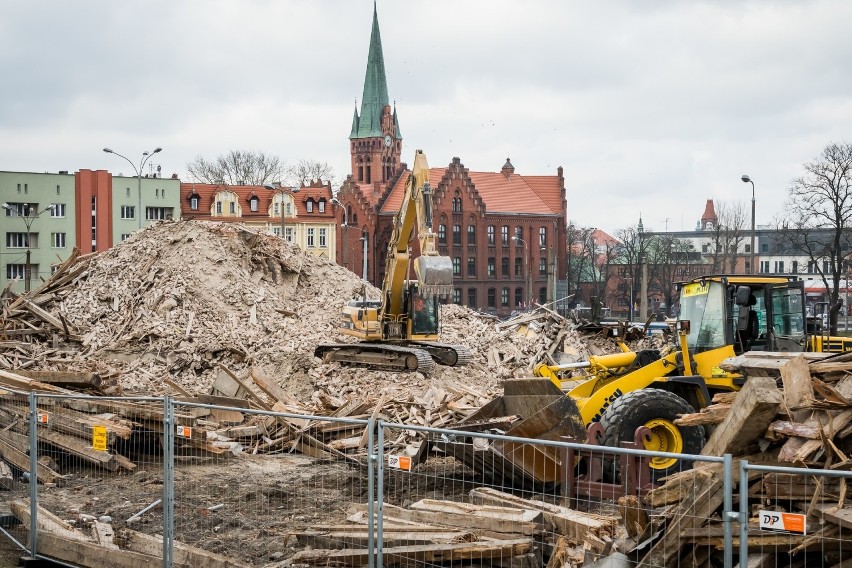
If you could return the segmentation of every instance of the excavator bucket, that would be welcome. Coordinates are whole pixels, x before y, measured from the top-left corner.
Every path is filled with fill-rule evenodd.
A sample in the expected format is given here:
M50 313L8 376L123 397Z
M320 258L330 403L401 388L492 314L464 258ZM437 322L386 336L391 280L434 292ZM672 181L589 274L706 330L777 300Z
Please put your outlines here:
M453 268L451 259L449 257L436 255L429 256L425 255L421 255L414 260L414 267L418 282L418 288L421 294L425 296L444 296L452 293L453 287Z
M556 447L508 441L476 439L474 432L499 431L508 436L541 440L564 441L568 439L582 443L586 438L586 430L576 403L549 380L540 378L508 379L504 384L504 395L493 400L452 429L472 432L471 439L440 440L433 441L433 445L495 481L523 488L553 487L559 484L561 477L560 450Z

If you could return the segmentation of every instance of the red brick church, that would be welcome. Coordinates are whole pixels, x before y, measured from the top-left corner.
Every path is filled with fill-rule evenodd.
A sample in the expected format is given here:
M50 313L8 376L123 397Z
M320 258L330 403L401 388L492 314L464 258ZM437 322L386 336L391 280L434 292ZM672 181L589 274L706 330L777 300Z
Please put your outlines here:
M459 158L453 158L447 166L430 168L429 181L434 193L434 222L441 253L452 258L455 274L453 295L447 300L503 316L531 301L545 303L555 297L565 276L567 207L563 170L559 166L555 175L524 175L517 173L509 158L496 172L473 172L464 167ZM351 169L338 194L337 262L360 275L366 266L367 280L381 288L394 217L402 201L405 183L411 172L401 160L403 146L397 111L390 105L377 15L375 7L360 112L356 104L350 134ZM436 163L437 156L425 149L431 164Z

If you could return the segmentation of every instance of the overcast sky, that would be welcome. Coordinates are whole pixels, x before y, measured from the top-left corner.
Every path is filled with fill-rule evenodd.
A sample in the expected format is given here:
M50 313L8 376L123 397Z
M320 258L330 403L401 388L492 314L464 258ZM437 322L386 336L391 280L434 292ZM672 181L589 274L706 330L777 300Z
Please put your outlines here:
M852 5L848 0L801 1L638 1L378 0L378 9L390 99L396 102L403 142L403 161L411 163L415 148L424 148L431 166L445 166L456 156L472 171L498 171L508 156L521 175L553 175L560 164L565 170L570 220L612 232L637 223L640 212L648 230L693 229L708 198L750 208L751 186L739 180L748 173L756 185L758 225L780 213L788 184L829 142L852 142L852 42L849 35ZM155 159L165 177L174 173L186 180L186 164L198 155L211 159L230 150L252 150L277 155L290 164L307 158L331 163L339 182L349 171L348 139L355 100L361 97L373 7L373 0L152 0L135 2L6 0L0 24L0 170L48 172L89 168L134 175L126 161L101 151L105 145L137 162L144 150L163 147Z

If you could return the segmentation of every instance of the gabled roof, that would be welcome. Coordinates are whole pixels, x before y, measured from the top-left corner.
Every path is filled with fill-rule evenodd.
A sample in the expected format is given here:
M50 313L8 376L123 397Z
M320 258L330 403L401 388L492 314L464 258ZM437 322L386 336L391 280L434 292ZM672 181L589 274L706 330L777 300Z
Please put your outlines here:
M469 182L477 192L485 206L486 214L510 213L550 215L561 215L563 192L559 176L523 176L516 174L507 176L499 172L466 172ZM394 186L381 208L381 213L396 213L401 205L407 181L411 172L406 169ZM447 168L429 168L429 182L433 189L438 187L447 172Z
M277 191L269 190L262 186L192 183L180 183L181 208L183 216L194 216L198 217L209 216L209 211L213 204L217 193L227 191L234 193L237 197L237 201L243 205L248 204L250 199L254 198L258 199L258 211L252 212L247 206L242 208L242 217L226 217L230 221L270 219L268 212ZM332 197L332 191L330 185L313 185L304 187L292 193L296 207L297 221L309 222L324 219L334 220L335 216L330 201ZM317 207L313 207L313 212L308 213L306 206L308 199L313 199L315 203L323 199L326 201L325 211L320 213ZM195 211L189 210L188 201L192 195L199 197L199 209Z
M367 65L361 103L361 115L353 117L353 122L351 138L364 138L381 136L381 118L384 107L389 105L389 100L380 33L377 16L375 3Z

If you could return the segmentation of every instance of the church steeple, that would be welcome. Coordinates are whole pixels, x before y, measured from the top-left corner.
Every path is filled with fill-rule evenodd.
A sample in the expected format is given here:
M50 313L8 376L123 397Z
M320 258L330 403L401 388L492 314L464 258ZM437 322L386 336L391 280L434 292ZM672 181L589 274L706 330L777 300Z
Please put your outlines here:
M383 136L381 119L385 107L389 105L389 100L381 40L376 7L374 2L374 11L366 71L361 104L361 112L358 121L357 135L349 138L358 138L379 137Z

